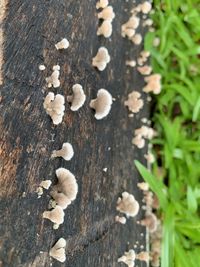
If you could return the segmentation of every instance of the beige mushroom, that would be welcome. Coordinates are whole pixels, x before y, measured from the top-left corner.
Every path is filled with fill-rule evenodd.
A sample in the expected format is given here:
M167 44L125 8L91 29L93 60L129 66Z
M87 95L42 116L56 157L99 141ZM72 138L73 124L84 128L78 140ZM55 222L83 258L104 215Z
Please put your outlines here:
M126 60L125 64L128 66L133 67L137 66L136 65L136 61L134 60Z
M46 80L46 81L48 85L48 87L52 87L52 85L55 89L56 88L60 86L60 82L59 78L60 74L60 67L59 65L55 65L54 67L53 65L53 71L51 75L52 76L47 77Z
M65 215L63 210L62 207L61 207L57 205L55 208L50 211L44 211L43 214L43 218L49 219L51 221L55 224L59 225L63 223L64 221L64 215Z
M124 105L128 107L129 111L133 112L134 113L138 113L142 107L143 107L144 103L142 99L140 99L141 95L139 92L135 91L131 92L128 96L128 101L127 99L124 103Z
M143 191L148 191L149 190L149 186L148 183L144 182L140 182L142 183L137 183L138 188L142 190Z
M64 37L61 41L56 44L55 45L55 46L57 50L62 49L67 49L69 46L69 41L65 38Z
M156 231L158 226L158 220L156 216L156 215L151 212L148 212L145 217L146 218L141 221L141 225L146 226L148 229L150 233L152 233Z
M46 69L45 65L39 65L39 70L44 71Z
M110 56L108 52L107 48L103 47L100 47L98 50L97 54L96 55L92 60L92 64L93 66L98 68L99 71L103 71L106 67L107 65L110 61Z
M74 86L73 84L72 91L73 89L73 94L68 96L67 95L67 100L70 104L71 102L71 109L72 111L76 111L80 109L84 104L86 99L86 96L81 85L79 84L75 84Z
M124 263L129 267L134 267L135 265L135 261L136 255L134 250L132 249L127 252L125 252L123 256L119 258L118 257L118 262L122 262Z
M96 5L97 10L98 9L107 7L109 3L108 0L99 0Z
M122 25L121 28L121 33L122 37L126 37L127 36L130 40L135 34L135 30L138 28L140 20L136 15L132 15L127 22Z
M65 105L64 107L65 101L64 96L58 94L55 96L53 92L49 92L45 98L43 105L45 109L47 114L51 116L51 120L52 119L54 124L56 125L62 122L62 119L64 115Z
M121 223L122 224L126 224L126 217L122 216L115 216L115 221Z
M144 147L145 145L145 141L142 137L141 135L136 135L132 140L132 144L136 146L140 149Z
M65 248L66 246L66 240L64 238L60 238L56 243L50 250L49 255L55 259L60 262L65 262L66 258Z
M140 73L140 74L144 75L148 75L151 74L152 70L152 67L147 65L145 65L141 67L137 67L137 69Z
M135 199L133 195L128 193L129 192L123 192L122 194L122 198L120 197L118 198L117 205L116 209L122 213L126 214L127 217L134 217L138 214L139 210L139 204Z
M71 144L67 142L68 143L63 143L62 148L63 149L58 150L54 150L52 153L51 158L60 157L61 157L67 161L71 160L72 156L73 158L74 152L73 148Z
M112 6L108 6L106 7L102 10L102 11L98 13L98 17L99 19L108 20L112 21L115 17L115 12L114 14L113 8Z
M102 35L106 38L109 38L112 34L112 24L110 20L104 20L100 26L97 31L97 35L100 36L98 35Z
M52 183L51 180L45 180L41 182L40 185L41 187L47 190L48 190Z
M152 7L151 3L148 1L146 1L140 5L141 11L143 14L147 14L151 11Z
M143 89L143 91L147 93L152 92L155 94L159 94L161 91L161 75L159 74L153 74L147 77L145 77L145 82L147 82L147 84Z
M75 176L68 170L64 168L60 168L56 170L56 174L58 179L58 183L54 186L53 185L53 189L50 193L50 194L56 202L58 205L62 207L62 209L66 209L71 203L71 202L75 200L78 192L78 185Z
M143 251L137 254L136 255L136 259L141 260L139 261L144 261L148 263L150 259L150 257L149 252L145 251Z
M102 119L108 115L111 109L112 101L112 97L110 93L107 90L103 89L99 89L97 93L97 98L90 101L90 107L95 110L95 118L98 120Z

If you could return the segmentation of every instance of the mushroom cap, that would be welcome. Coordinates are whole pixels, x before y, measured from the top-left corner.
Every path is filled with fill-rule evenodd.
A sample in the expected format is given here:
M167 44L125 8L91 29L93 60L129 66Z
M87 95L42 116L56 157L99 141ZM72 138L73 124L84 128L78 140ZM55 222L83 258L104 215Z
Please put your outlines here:
M106 67L108 62L109 64L110 60L110 56L106 47L100 47L98 50L97 54L96 55L92 60L92 64L93 66L98 68L98 70L103 71Z
M143 225L147 227L150 233L152 233L156 231L158 226L158 220L156 216L156 215L151 212L148 212L145 217L145 219L141 221L141 225Z
M64 262L66 259L65 249L66 245L66 240L64 238L60 238L56 243L50 250L49 255L55 259L61 262Z
M137 70L143 75L149 75L152 71L152 67L147 65L140 67L137 68Z
M150 2L148 1L146 1L139 6L141 6L141 10L143 14L148 14L151 10L152 6Z
M112 24L110 20L104 20L100 26L97 31L97 35L100 36L98 35L102 35L106 38L109 38L112 34Z
M69 41L65 38L64 37L61 41L56 44L55 45L55 46L57 50L60 49L67 49L69 46Z
M67 161L71 160L72 156L73 158L74 152L72 145L70 143L66 142L67 143L63 143L62 148L63 149L58 150L54 150L52 153L51 158L58 157L62 157Z
M106 8L104 7L108 6L109 3L108 0L99 0L96 5L96 6L97 9L102 8Z
M64 215L65 215L62 208L61 207L57 205L53 210L49 211L44 211L43 214L43 218L44 218L48 219L54 223L58 224L59 225L63 223L64 221Z
M64 210L65 209L71 204L71 201L65 194L57 192L54 188L50 193L50 194L54 200L57 204L58 205Z
M112 21L115 17L115 12L114 14L113 8L112 6L108 6L106 7L102 10L102 11L98 13L98 17L99 19L108 20Z
M122 198L118 198L117 205L116 209L122 213L124 213L129 217L134 217L138 214L139 210L139 204L135 199L133 195L128 193L129 192L123 192L122 194Z
M119 258L118 257L118 262L123 262L129 267L134 267L135 265L135 261L136 255L134 250L132 249L127 252L125 252L123 256Z
M67 97L67 101L71 103L71 109L72 111L76 111L81 108L84 104L86 99L86 96L81 85L79 84L75 84L75 86L74 84L72 88L73 92L73 95Z
M128 101L127 99L124 103L125 106L128 106L129 111L133 112L134 113L138 113L142 107L143 107L144 103L142 99L140 99L141 95L139 92L135 91L134 91L128 95Z
M90 106L93 109L95 109L95 118L98 120L102 119L108 115L111 109L112 101L112 96L108 91L104 89L100 89L99 91L98 89L97 98L92 100L91 99Z
M56 174L59 182L58 184L54 186L54 189L65 194L68 198L68 199L72 201L75 200L78 192L78 184L77 184L75 176L68 170L64 168L60 168L56 170Z

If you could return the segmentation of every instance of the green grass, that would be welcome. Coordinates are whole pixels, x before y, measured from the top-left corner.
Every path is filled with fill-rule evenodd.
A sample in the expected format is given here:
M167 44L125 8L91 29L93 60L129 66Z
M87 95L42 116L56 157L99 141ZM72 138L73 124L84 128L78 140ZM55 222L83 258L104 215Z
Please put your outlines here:
M160 202L160 208L159 213L163 219L163 234L161 260L161 267L200 267L200 0L170 0L162 1L154 0L155 13L152 16L156 30L147 34L145 38L145 50L151 51L151 63L154 73L160 73L162 76L162 90L161 94L155 97L155 105L152 116L153 126L159 135L152 141L153 145L153 150L156 160L152 167L152 174L136 160L135 162L136 166L145 181L149 183L151 190L157 195ZM152 44L155 37L160 37L160 45L155 48ZM157 177L158 169L163 167L162 177Z

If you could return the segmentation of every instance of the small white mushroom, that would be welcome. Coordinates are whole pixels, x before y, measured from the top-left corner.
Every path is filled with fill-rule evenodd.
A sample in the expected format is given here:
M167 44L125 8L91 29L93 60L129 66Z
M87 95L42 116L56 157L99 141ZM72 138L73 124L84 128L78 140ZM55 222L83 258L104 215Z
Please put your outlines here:
M141 73L139 74L145 75L149 75L152 71L152 67L147 65L145 65L141 67L137 67L137 70Z
M104 20L100 26L97 31L97 35L100 36L98 35L102 35L106 38L109 38L112 34L112 24L110 20Z
M119 197L117 202L117 206L116 209L122 213L126 214L127 217L134 217L138 214L139 210L139 204L135 199L133 195L128 193L129 192L123 192L122 194L122 198Z
M145 217L146 218L141 221L141 225L146 226L148 229L150 233L152 233L156 231L158 226L158 220L156 216L156 215L151 212L148 212Z
M142 35L138 33L134 35L131 40L135 45L137 45L141 44L142 40Z
M65 250L66 244L66 240L64 238L60 238L56 243L50 250L49 255L60 262L65 262L66 258Z
M56 202L58 205L62 207L62 209L66 209L71 203L71 202L75 200L78 192L78 185L75 176L68 170L64 168L60 168L56 170L56 174L58 179L58 183L55 185L50 193L50 194Z
M153 74L147 77L145 77L145 82L147 82L147 84L143 89L143 91L147 93L152 92L155 94L159 94L161 91L161 75L159 74Z
M98 120L102 119L108 115L111 109L112 101L112 97L110 93L107 90L103 89L99 89L97 93L97 98L90 101L90 107L95 110L95 118Z
M140 5L141 9L141 12L144 14L148 14L151 10L152 6L150 2L148 1L146 1Z
M146 26L152 26L153 24L153 20L151 19L146 19L143 23L144 28Z
M65 105L64 107L65 101L64 96L58 94L55 96L53 92L49 92L45 98L43 105L45 110L46 110L46 113L51 116L51 120L52 119L54 124L57 125L62 122L62 119L64 115Z
M132 249L127 252L125 252L123 256L119 258L118 257L118 262L122 262L124 263L129 267L134 267L135 265L135 261L136 255L134 250Z
M144 261L148 263L150 259L150 257L149 252L145 251L143 251L138 254L136 254L136 259L141 260L139 261Z
M45 65L39 65L39 70L43 71L44 70L46 69Z
M149 185L147 183L143 182L139 183L137 183L138 188L139 188L143 191L148 191L149 189Z
M126 37L127 36L130 40L135 34L135 30L138 28L140 20L137 16L133 15L132 15L127 22L122 25L121 28L121 33L122 37Z
M136 65L136 61L134 60L128 60L124 63L128 66L133 67L137 66Z
M107 7L109 2L107 1L109 0L99 0L96 5L97 10L98 9Z
M71 102L71 107L70 107L72 111L76 111L80 109L84 104L86 99L86 96L81 85L79 84L75 84L74 86L73 84L72 91L73 89L73 94L68 96L67 95L67 100L70 104Z
M133 112L134 113L138 113L142 107L143 107L144 103L142 99L140 99L141 95L139 92L135 91L131 92L133 93L128 94L128 101L127 99L124 103L124 105L128 107L129 111Z
M54 150L52 153L51 158L59 157L63 157L63 159L65 159L67 161L71 160L72 156L73 158L74 152L73 148L71 144L67 142L68 143L63 143L62 148L63 149L58 150Z
M145 141L142 137L141 135L136 135L132 140L132 144L136 146L140 149L142 149L145 145Z
M57 50L62 49L67 49L69 46L69 41L65 38L64 37L61 41L56 44L55 45L55 46Z
M59 87L60 86L60 82L59 78L60 74L60 66L58 65L54 66L53 67L53 71L51 75L52 76L47 77L46 80L47 83L49 88L53 86L55 88Z
M44 211L43 214L43 218L49 219L49 220L58 225L62 224L64 221L64 215L65 215L63 210L62 207L61 208L58 204L53 210L49 211Z
M107 65L110 61L110 56L108 52L107 48L103 47L100 47L98 50L97 54L96 55L92 60L92 64L93 66L98 68L99 71L103 71L106 67Z
M98 17L99 19L108 20L112 21L115 17L115 12L114 14L113 8L112 6L108 6L106 7L102 10L102 11L98 13Z
M42 187L47 190L48 190L52 183L51 180L45 180L41 182L40 185Z
M115 221L121 223L122 224L126 224L126 218L123 216L115 216Z

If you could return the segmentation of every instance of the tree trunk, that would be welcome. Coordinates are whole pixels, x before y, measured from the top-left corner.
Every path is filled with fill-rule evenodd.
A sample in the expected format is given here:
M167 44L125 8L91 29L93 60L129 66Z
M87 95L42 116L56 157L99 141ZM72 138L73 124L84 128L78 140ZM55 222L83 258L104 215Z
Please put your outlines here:
M46 266L101 267L112 267L123 266L116 261L128 249L132 249L137 240L139 244L136 251L141 251L140 245L146 246L145 229L135 222L144 216L142 209L137 217L129 220L125 226L115 222L116 210L116 201L124 190L134 194L135 198L142 204L142 194L138 189L136 185L140 178L132 162L136 158L144 162L143 155L145 150L139 150L132 146L131 141L134 131L139 125L142 117L147 117L148 111L148 103L143 110L133 118L128 117L128 112L124 104L128 94L134 89L141 90L143 84L143 80L136 70L125 66L125 60L137 58L143 46L135 46L126 39L121 38L121 24L126 22L131 14L128 10L133 7L132 1L111 1L116 15L113 24L113 33L110 39L96 36L98 21L96 7L96 1L86 0L79 1L65 0L22 0L1 0L6 7L4 14L0 16L3 38L0 47L3 56L2 65L2 77L0 111L0 157L0 169L1 173L0 184L0 259L2 267L42 267ZM56 181L55 170L60 167L64 167L68 169L76 176L79 188L77 199L65 210L65 220L58 230L53 230L51 222L42 218L43 211L48 209L49 196L48 191L43 194L41 198L37 198L36 190L42 180L50 179L55 185ZM72 112L67 103L63 122L57 126L53 125L51 120L43 108L43 99L49 91L63 94L65 98L72 92L71 87L76 83L81 83L87 96L86 104L78 112ZM110 114L104 119L99 121L94 118L94 113L89 106L90 99L96 98L97 90L105 87L115 99ZM99 72L92 66L91 61L100 46L106 46L111 56L111 61L104 72ZM61 264L49 257L48 251L60 237L66 238L67 242L66 252L67 256L66 262ZM75 154L71 161L67 162L60 158L50 159L52 151L61 147L64 142L69 142L73 145ZM57 89L47 89L45 78L51 74L52 66L57 64L61 65L61 86ZM68 50L55 50L55 44L66 36L70 43ZM43 63L46 67L46 71L39 71L38 66ZM138 266L146 266L146 263L138 263ZM102 171L107 167L107 172Z

